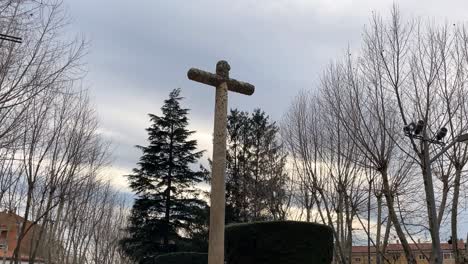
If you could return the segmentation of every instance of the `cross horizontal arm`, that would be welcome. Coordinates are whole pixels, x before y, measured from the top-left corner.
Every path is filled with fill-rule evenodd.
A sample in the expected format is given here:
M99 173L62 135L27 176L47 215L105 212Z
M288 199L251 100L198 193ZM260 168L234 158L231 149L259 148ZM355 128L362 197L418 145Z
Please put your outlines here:
M223 83L226 82L228 86L228 90L231 91L247 95L252 95L255 89L254 85L248 83L235 80L230 78L226 79L221 76L195 68L191 68L188 72L187 75L189 79L198 82L217 87Z

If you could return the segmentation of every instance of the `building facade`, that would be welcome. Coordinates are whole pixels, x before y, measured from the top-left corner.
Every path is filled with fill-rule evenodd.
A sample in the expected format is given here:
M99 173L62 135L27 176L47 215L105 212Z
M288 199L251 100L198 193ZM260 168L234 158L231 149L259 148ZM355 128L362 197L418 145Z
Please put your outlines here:
M14 251L17 246L19 235L20 230L25 219L11 212L0 212L0 264L5 264L9 263L14 253ZM26 223L26 228L31 227L29 231L24 237L21 244L20 250L20 254L21 264L29 263L30 255L32 252L34 244L33 241L34 226L32 227L31 226L32 222L28 221ZM40 248L38 248L37 261L34 263L43 263L41 260Z
M402 245L398 243L396 244L388 244L386 250L384 257L386 259L381 263L392 264L405 264L407 263ZM410 246L415 255L418 264L428 264L432 246L431 243L420 243L416 244L410 244ZM367 246L352 246L352 264L369 264L369 250ZM447 243L442 243L441 245L443 257L443 264L454 264L455 262L452 245ZM370 247L370 264L376 264L376 252L375 247ZM459 240L457 245L462 255L466 255L466 245L463 240Z

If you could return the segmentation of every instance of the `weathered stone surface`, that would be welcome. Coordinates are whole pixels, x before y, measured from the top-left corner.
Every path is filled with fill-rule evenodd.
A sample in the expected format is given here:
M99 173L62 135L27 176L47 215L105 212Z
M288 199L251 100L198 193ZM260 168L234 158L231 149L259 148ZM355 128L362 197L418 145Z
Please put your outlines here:
M239 81L228 77L223 76L229 76L229 73L226 73L221 70L220 73L224 75L215 74L198 69L192 68L188 71L187 75L189 79L198 82L206 84L212 86L217 87L221 85L222 83L226 82L228 86L228 90L231 91L247 95L251 95L254 93L255 89L254 85L244 82ZM217 71L218 73L218 68Z
M208 264L220 264L224 263L224 234L225 212L225 178L226 156L227 115L228 97L228 91L226 83L222 83L219 87L216 88L214 134L213 146L211 191L210 198L211 202L210 215L209 242L209 247Z
M229 77L230 66L227 61L221 60L216 65L216 74L224 78L228 79Z
M249 95L253 94L255 87L248 83L242 82L229 78L230 65L225 61L219 61L216 66L216 74L193 68L189 70L187 74L189 79L195 81L216 87L216 96L214 126L213 153L211 189L210 202L210 216L209 239L208 264L224 264L224 248L225 204L225 182L226 150L227 119L228 97L228 90L239 93Z

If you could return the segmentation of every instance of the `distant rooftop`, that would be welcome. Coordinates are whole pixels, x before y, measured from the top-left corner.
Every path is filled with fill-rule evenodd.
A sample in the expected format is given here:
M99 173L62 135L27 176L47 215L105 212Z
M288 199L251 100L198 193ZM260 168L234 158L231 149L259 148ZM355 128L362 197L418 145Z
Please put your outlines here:
M432 243L419 243L417 244L410 244L410 248L415 251L419 250L424 251L431 251L432 247ZM397 244L388 244L386 248L387 253L388 252L402 252L403 248L401 244L399 243L395 243ZM368 251L368 247L366 246L353 246L352 249L352 253L367 253ZM452 250L452 244L445 243L441 243L441 247L443 251L448 251ZM459 240L458 243L458 249L465 249L465 244L463 240ZM370 251L374 253L375 253L375 247L371 246Z

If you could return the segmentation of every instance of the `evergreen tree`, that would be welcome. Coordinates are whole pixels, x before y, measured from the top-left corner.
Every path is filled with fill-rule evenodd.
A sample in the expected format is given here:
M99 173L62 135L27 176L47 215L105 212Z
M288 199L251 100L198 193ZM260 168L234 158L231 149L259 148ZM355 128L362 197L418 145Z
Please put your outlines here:
M233 109L228 116L228 139L226 185L226 222L242 222L264 220L277 220L285 218L284 204L288 202L288 194L286 190L286 183L288 176L285 169L286 157L282 146L278 141L278 135L279 129L275 122L271 122L269 116L259 109L255 109L251 114Z
M163 253L190 249L191 239L197 239L195 244L199 246L204 236L197 231L206 230L202 227L206 223L207 215L207 204L199 198L200 192L195 185L205 180L206 174L205 170L195 171L191 168L202 155L204 151L197 151L197 141L188 139L195 132L187 130L188 120L187 115L189 110L180 107L180 89L174 89L162 107L162 116L149 114L152 124L147 130L149 146L137 146L143 153L138 163L138 168L133 169L133 174L128 176L131 188L136 192L137 196L131 212L128 229L128 237L121 241L123 251L139 263L152 263L155 256Z
M284 212L281 211L282 204L287 202L286 198L286 183L288 176L285 169L286 161L286 156L282 145L278 141L279 128L275 122L271 122L269 116L264 112L259 109L255 109L251 115L250 119L252 135L252 155L251 164L253 179L252 194L252 216L254 220L266 220L270 219L277 220L285 218Z
M226 223L244 222L248 221L248 213L249 207L248 196L248 186L250 185L251 171L249 168L249 162L251 155L251 147L250 126L249 113L235 109L231 110L228 116L227 132L226 175Z

